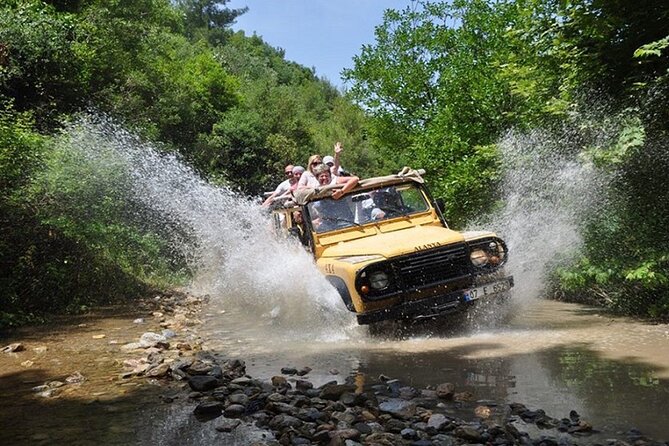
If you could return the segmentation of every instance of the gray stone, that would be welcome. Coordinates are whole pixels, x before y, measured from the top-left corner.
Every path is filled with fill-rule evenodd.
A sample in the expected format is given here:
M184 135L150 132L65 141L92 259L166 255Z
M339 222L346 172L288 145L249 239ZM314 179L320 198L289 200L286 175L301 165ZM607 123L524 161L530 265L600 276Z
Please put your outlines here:
M225 408L223 412L226 417L231 418L237 418L243 416L246 411L246 410L245 406L238 404L231 404Z
M417 434L415 430L410 428L405 428L400 431L400 435L405 439L410 440L416 439L417 438Z
M193 412L197 415L221 415L224 407L223 403L216 401L206 401L208 402L203 402L197 405Z
M237 428L241 423L241 421L237 419L231 419L224 417L220 417L217 421L215 425L215 430L222 432L230 432Z
M242 393L234 393L236 394L229 395L228 399L229 399L230 403L235 404L240 404L246 406L249 400L248 396Z
M416 405L412 402L400 399L393 398L379 404L379 410L383 412L388 413L394 416L405 419L413 416L416 410Z
M481 434L475 427L465 425L457 427L454 431L454 435L459 438L461 438L470 442L479 443L484 439Z
M157 333L151 332L145 332L140 338L139 343L142 348L154 347L159 343L165 342L168 340L162 335Z
M446 399L453 399L455 391L455 388L454 384L450 383L444 383L437 386L436 393L439 398Z
M450 423L447 417L442 414L432 414L428 420L427 425L429 428L433 428L437 430L441 430Z
M216 388L218 384L218 380L211 376L204 376L196 375L188 378L188 383L192 390L197 391L205 391L210 390Z
M295 385L296 389L300 391L305 392L311 389L313 389L313 385L311 382L304 380L296 380Z
M24 346L20 343L12 343L0 349L0 352L4 353L8 353L19 352L25 350Z
M276 416L271 420L269 424L270 428L277 430L284 429L290 427L296 428L302 426L303 422L297 418L289 415L281 414Z
M355 391L355 386L346 384L325 384L321 389L319 396L322 399L335 401L339 399L344 392L351 392Z
M169 364L164 363L150 369L146 372L146 376L156 378L160 378L165 377L170 369L170 368Z

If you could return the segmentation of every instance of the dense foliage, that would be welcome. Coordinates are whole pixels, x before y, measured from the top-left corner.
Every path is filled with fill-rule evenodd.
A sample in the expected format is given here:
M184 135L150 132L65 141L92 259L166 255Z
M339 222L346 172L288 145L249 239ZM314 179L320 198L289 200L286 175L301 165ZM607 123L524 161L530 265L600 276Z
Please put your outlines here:
M188 278L188 263L170 250L170 237L165 224L153 224L122 191L126 179L113 158L105 159L100 147L91 148L97 158L88 160L72 146L70 133L59 134L64 125L81 113L106 114L167 151L176 152L212 181L227 184L253 195L275 187L286 163L304 164L311 153L330 153L335 140L342 140L347 148L347 169L376 169L375 155L365 138L365 115L326 81L318 79L314 71L285 60L283 52L266 44L260 37L231 32L230 25L244 10L227 9L225 1L200 0L66 1L15 0L0 5L0 177L2 182L0 254L2 258L0 309L0 326L15 324L53 312L80 310L88 305L130 297L149 287L172 286Z
M579 138L565 150L576 162L591 163L610 178L604 203L580 222L585 241L582 251L554 270L555 293L599 302L625 312L666 317L669 313L669 186L667 144L669 81L669 6L662 0L494 0L415 1L403 11L388 11L376 31L376 43L364 46L345 75L352 88L345 96L310 69L285 60L283 51L267 44L260 37L230 30L231 23L247 10L226 8L227 1L203 0L7 0L0 5L0 279L0 327L56 311L68 311L134 294L149 287L174 285L189 275L187 262L169 253L169 234L135 216L143 213L118 192L126 178L112 164L83 162L60 129L80 113L106 114L167 152L176 152L214 183L230 185L254 196L278 183L284 163L304 164L311 153L330 153L335 140L344 142L344 167L367 177L405 164L426 168L436 196L445 199L447 216L457 227L497 207L502 199L498 185L506 172L498 143L504 132L570 127ZM595 97L602 105L596 114L589 113ZM594 137L607 130L607 138Z

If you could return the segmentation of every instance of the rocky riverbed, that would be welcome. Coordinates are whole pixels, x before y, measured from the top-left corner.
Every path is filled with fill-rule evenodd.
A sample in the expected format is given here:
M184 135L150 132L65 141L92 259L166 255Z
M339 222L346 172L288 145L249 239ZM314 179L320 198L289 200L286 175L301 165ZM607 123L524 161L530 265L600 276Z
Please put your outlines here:
M516 402L502 407L490 401L477 400L475 395L446 382L430 388L415 388L404 384L401 377L379 375L374 381L358 382L353 376L336 379L338 371L332 370L332 381L315 386L310 379L311 367L286 365L270 377L248 376L244 358L228 358L205 351L196 330L199 312L207 300L183 293L172 293L147 300L137 307L135 317L124 319L120 330L105 329L104 318L77 324L78 334L94 344L80 343L77 348L93 350L96 366L90 367L91 356L85 356L87 363L78 364L76 355L58 359L61 366L53 368L53 359L43 360L49 351L57 351L58 338L40 343L16 338L2 348L0 360L11 365L3 378L14 369L30 370L39 367L44 373L14 380L14 391L21 388L22 414L34 409L45 416L58 408L58 402L77 399L83 402L73 419L102 407L100 418L121 414L132 405L179 406L188 410L204 429L213 426L223 444L237 432L249 441L236 440L237 444L275 445L449 445L472 444L509 445L560 445L579 444L642 445L667 444L654 441L633 430L602 435L576 412L554 415ZM53 431L61 429L78 439L72 443L87 443L64 421L52 425L42 418L38 426L20 426L25 417L0 412L5 420L14 443L57 444L69 438ZM119 417L113 437L93 438L91 443L133 443L133 428L123 423L141 423L142 412L134 411L132 420ZM456 409L464 405L472 406L474 416L469 419L455 416ZM129 389L142 397L119 400L119 394L127 394ZM4 402L13 395L8 387L1 387Z

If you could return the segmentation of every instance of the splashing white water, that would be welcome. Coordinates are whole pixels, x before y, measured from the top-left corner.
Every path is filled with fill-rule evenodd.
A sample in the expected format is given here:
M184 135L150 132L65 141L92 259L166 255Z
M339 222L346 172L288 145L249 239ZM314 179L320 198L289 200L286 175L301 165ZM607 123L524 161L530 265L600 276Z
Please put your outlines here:
M585 162L576 157L579 135L565 130L549 132L538 131L522 134L510 131L500 142L506 175L501 185L505 207L492 219L495 228L504 238L509 246L510 258L507 270L516 277L514 293L515 298L521 301L540 296L545 284L545 274L550 266L576 253L582 244L580 230L584 218L595 209L602 199L602 173L595 170L591 163Z
M117 185L128 200L150 211L146 215L167 221L188 235L176 238L176 250L187 259L196 273L191 288L197 294L208 294L224 308L236 308L238 313L261 319L270 318L272 325L296 330L304 336L314 336L314 329L327 336L340 337L344 329L355 324L352 314L346 310L339 296L318 271L309 255L293 241L281 241L271 234L269 220L258 205L228 188L210 185L173 154L165 154L106 119L98 116L86 116L69 126L66 132L67 145L77 153L80 162L109 169L109 163L124 171L129 184Z

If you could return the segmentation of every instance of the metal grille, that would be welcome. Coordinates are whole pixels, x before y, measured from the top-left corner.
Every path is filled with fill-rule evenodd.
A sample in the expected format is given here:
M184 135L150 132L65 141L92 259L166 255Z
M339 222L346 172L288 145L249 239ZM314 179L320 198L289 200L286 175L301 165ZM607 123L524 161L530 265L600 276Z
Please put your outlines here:
M420 288L430 284L441 283L461 278L470 274L470 264L466 246L462 244L454 247L439 248L410 255L392 262L393 268L400 279L404 289L411 289Z

